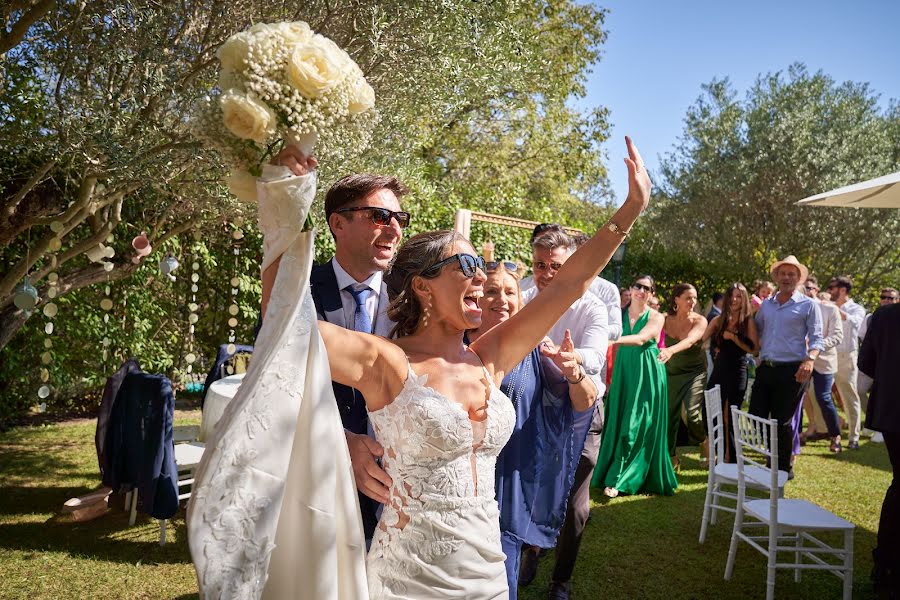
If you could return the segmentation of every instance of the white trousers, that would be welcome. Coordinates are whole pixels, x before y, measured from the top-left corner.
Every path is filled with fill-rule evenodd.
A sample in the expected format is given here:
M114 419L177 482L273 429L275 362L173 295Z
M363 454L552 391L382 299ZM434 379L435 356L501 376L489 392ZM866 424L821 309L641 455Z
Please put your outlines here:
M848 441L853 442L859 440L861 425L861 402L857 387L858 372L857 361L857 350L849 353L838 352L838 369L835 375L835 383L843 401L848 421Z

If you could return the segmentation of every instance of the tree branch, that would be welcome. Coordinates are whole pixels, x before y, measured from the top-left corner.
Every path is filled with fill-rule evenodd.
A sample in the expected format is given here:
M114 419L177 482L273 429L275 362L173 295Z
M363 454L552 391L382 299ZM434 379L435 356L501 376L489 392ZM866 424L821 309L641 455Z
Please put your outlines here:
M0 37L0 56L4 56L9 51L21 42L30 27L42 17L47 14L52 7L56 4L55 0L41 0L29 9L14 23L7 33L5 30Z
M40 183L49 171L57 165L56 160L50 160L42 165L38 170L26 183L23 187L4 204L3 211L7 216L13 215L18 205L33 188Z
M40 281L53 270L57 270L64 264L70 260L82 254L103 242L121 221L121 209L126 193L120 192L115 200L112 213L109 219L92 235L64 252L58 256L57 263L55 267L48 264L38 271L34 276L34 281Z

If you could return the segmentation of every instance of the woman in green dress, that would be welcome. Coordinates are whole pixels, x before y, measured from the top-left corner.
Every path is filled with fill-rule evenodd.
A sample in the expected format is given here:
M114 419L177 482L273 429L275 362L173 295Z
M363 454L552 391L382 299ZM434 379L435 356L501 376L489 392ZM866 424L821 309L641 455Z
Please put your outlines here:
M614 342L618 347L609 397L605 405L606 419L592 485L603 488L606 495L613 498L621 494L649 493L672 495L678 484L667 451L667 435L668 413L665 369L658 359L657 341L664 322L663 315L647 307L647 301L656 290L651 276L640 276L632 286L631 302L623 311L623 335Z
M696 287L688 283L681 283L673 289L669 310L664 322L665 346L659 353L659 361L665 365L667 380L668 412L668 451L674 468L678 468L677 441L680 424L684 419L690 443L702 445L704 459L708 457L707 438L703 415L704 393L706 381L706 358L702 346L702 339L708 323L703 316L694 312L697 301Z

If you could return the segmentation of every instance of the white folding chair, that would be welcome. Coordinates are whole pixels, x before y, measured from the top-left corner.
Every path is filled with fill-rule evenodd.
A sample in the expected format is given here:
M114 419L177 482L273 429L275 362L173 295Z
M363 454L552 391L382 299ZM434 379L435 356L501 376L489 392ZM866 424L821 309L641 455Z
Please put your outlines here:
M737 457L738 487L737 509L724 579L729 580L733 572L738 540L744 541L767 557L767 600L774 600L775 576L776 569L794 569L795 581L800 582L801 569L827 570L843 580L843 600L851 600L852 594L854 525L806 500L779 498L777 494L777 471L766 466L777 462L778 450L777 421L763 419L731 407ZM761 473L765 474L769 482L769 497L765 499L747 499L746 492L748 483ZM843 547L832 547L812 535L814 531L843 532ZM751 536L744 532L745 527L754 523L744 523L748 517L768 529L767 535ZM779 552L793 554L793 562L780 563L776 560Z
M180 488L190 486L194 483L193 473L201 460L205 447L204 443L192 442L175 444L174 448L176 465L178 469L178 479L177 483L179 490L178 501L190 498L191 490L181 494ZM137 490L136 488L126 496L126 506L130 505L129 525L135 525L137 509ZM159 545L165 545L167 520L160 519L160 530Z
M200 432L200 426L196 425L184 425L180 426L174 426L173 431L173 440L176 445L183 442L194 442L199 440Z
M705 391L708 438L710 442L711 462L708 474L708 481L700 532L699 543L704 544L709 524L716 525L718 511L734 513L737 500L737 493L724 490L723 485L737 487L738 483L737 464L725 463L725 449L728 424L722 411L722 406L720 386L716 385L711 389ZM769 480L763 473L754 473L754 478L748 479L747 487L768 493ZM777 486L779 498L784 496L783 489L788 479L788 473L784 471L777 471ZM721 501L726 500L727 504Z

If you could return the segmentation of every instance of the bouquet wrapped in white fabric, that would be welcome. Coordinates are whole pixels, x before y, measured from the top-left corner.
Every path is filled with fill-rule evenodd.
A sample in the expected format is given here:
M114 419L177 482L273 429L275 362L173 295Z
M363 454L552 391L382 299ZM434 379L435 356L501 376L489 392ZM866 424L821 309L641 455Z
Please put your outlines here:
M347 151L360 152L369 146L378 115L374 107L375 95L360 68L350 56L329 38L313 32L305 21L256 25L229 38L216 53L222 65L218 84L198 105L193 121L194 134L207 146L217 151L232 171L227 181L230 190L242 201L256 202L255 178L260 176L262 165L286 143L297 145L307 156L316 145L316 154L338 162Z

